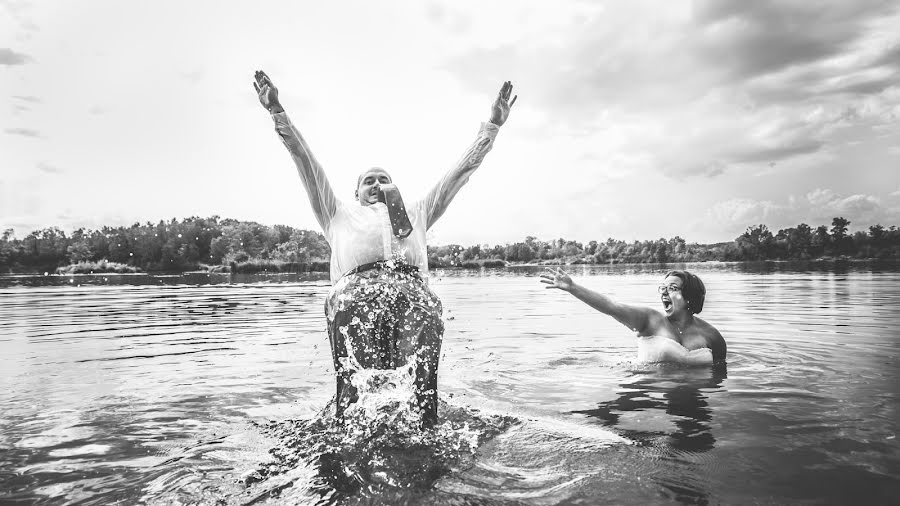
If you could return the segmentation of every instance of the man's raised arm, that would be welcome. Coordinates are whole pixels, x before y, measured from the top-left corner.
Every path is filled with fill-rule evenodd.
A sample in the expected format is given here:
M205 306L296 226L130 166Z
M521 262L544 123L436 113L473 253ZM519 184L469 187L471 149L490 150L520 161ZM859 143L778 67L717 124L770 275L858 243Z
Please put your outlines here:
M323 231L327 231L329 225L336 212L337 206L337 200L330 184L320 164L315 158L306 142L288 117L278 98L278 91L269 78L263 71L256 71L254 86L257 92L260 102L271 114L276 126L276 130L292 157L306 191L314 213Z
M427 228L431 227L445 212L449 204L461 188L468 180L470 175L479 167L487 153L491 150L495 138L500 128L507 120L511 107L515 102L517 95L509 101L513 86L508 80L503 85L493 105L490 121L483 124L475 141L463 155L454 168L450 170L426 196L424 203L427 214Z

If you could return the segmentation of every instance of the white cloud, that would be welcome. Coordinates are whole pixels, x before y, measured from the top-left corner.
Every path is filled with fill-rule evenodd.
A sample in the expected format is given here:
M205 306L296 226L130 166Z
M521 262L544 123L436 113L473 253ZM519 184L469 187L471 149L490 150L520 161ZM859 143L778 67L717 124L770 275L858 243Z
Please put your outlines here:
M50 174L58 174L64 172L64 170L57 166L46 162L39 162L36 167L41 171Z
M43 136L39 131L29 128L16 127L12 128L7 128L3 130L5 134L12 135L35 138L42 138Z
M782 203L744 198L734 198L719 202L712 206L706 214L707 220L724 230L729 230L735 235L739 234L748 227L758 224L765 224L773 233L780 229L791 227L804 223L815 227L819 225L829 225L834 217L841 216L851 221L851 228L857 230L876 224L889 225L896 224L900 217L898 209L884 206L879 198L871 195L857 194L844 196L830 189L817 188L800 198L789 197Z
M807 200L810 206L808 212L811 216L819 218L841 216L853 220L874 224L875 221L888 218L888 210L884 208L878 198L870 195L857 194L844 197L830 190L822 189L817 189L807 195Z
M0 48L0 65L10 66L23 65L32 62L33 60L29 55L15 51L9 48Z
M892 58L900 44L900 37L892 27L900 20L897 8L877 1L858 2L768 3L713 1L690 5L666 3L592 4L562 22L519 32L519 39L464 51L448 62L448 68L464 82L479 87L506 74L518 74L528 85L528 100L551 122L579 125L604 134L624 128L633 133L618 148L623 157L651 157L660 171L675 177L695 175L714 176L750 165L759 166L813 154L841 142L837 135L841 129L858 125L875 128L896 118L900 58ZM797 20L812 20L801 30L796 29ZM527 6L523 9L544 13L540 7ZM537 135L548 135L546 128Z
M678 235L700 241L729 240L755 221L774 227L829 220L838 212L853 220L892 218L889 191L897 188L896 151L900 113L900 37L896 7L884 2L543 2L523 0L514 4L471 0L397 4L350 0L341 4L272 2L266 10L225 2L211 10L202 4L159 0L149 9L125 3L0 2L13 16L0 16L0 46L34 58L28 65L0 66L7 124L0 124L0 149L6 186L0 218L54 225L60 208L73 225L108 216L112 224L209 214L317 228L292 163L254 97L249 78L260 67L275 78L286 106L341 196L349 199L358 171L373 164L388 167L406 193L423 194L471 141L501 81L512 79L520 98L494 149L437 227L438 242L470 243L520 241L524 236L640 239ZM22 198L38 186L41 194L30 208ZM816 205L804 197L818 187L835 190L815 195ZM33 174L42 185L24 181Z
M708 216L713 219L725 224L739 223L751 225L752 224L765 223L781 208L770 201L757 201L752 199L740 198L736 198L720 202L713 206L708 212Z
M833 202L837 197L835 193L828 189L823 189L819 188L809 192L806 196L807 201L813 206L820 207L827 205L829 202Z

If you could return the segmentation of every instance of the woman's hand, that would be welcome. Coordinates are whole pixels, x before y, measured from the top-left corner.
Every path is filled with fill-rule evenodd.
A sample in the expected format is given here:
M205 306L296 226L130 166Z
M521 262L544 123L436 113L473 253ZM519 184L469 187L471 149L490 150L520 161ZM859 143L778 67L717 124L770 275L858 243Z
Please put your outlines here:
M556 288L564 291L571 292L575 284L567 273L558 267L554 270L548 268L546 273L541 275L541 282L547 285L545 288Z
M254 87L257 93L260 103L272 114L285 112L279 101L278 96L278 91L267 75L262 71L256 71L255 76Z
M508 100L512 92L513 86L510 81L506 81L502 86L500 91L492 107L490 122L498 126L502 126L508 118L511 108L517 99L517 95L513 97L511 101Z

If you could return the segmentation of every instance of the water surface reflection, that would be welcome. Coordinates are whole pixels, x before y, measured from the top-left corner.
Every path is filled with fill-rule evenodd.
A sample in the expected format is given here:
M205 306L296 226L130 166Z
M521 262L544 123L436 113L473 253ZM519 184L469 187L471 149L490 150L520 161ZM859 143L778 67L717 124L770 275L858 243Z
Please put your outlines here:
M721 390L722 384L727 377L727 364L708 368L704 367L694 368L680 367L673 365L659 365L654 371L635 371L633 376L619 384L620 395L616 399L600 402L596 408L572 411L599 420L603 426L616 428L631 439L647 444L658 443L658 435L667 436L665 447L678 452L704 452L713 449L716 440L711 429L712 410L708 397ZM674 430L655 431L651 429L655 424L647 419L671 422ZM631 421L639 413L641 422L636 424Z
M188 276L184 277L0 277L0 501L39 504L179 504L304 503L336 500L348 463L383 475L399 481L406 469L420 469L427 480L409 488L381 489L374 495L356 495L351 486L342 493L347 501L429 504L500 504L839 503L857 500L888 504L900 494L898 424L900 271L881 265L849 264L842 266L792 268L783 264L706 264L687 267L701 275L709 291L704 316L721 330L729 344L728 370L636 364L636 338L615 322L572 300L548 293L536 280L540 267L487 271L436 271L431 285L445 303L446 329L439 380L444 402L440 415L476 430L476 421L508 416L519 423L481 425L481 434L492 434L431 475L425 451L385 456L385 462L410 454L410 461L378 467L364 452L304 463L247 487L244 474L274 461L273 448L295 448L264 427L314 419L332 396L334 380L322 306L329 284L324 278ZM672 266L572 266L570 270L587 285L631 303L654 306L658 278ZM324 432L306 431L317 442ZM285 432L300 438L300 429Z

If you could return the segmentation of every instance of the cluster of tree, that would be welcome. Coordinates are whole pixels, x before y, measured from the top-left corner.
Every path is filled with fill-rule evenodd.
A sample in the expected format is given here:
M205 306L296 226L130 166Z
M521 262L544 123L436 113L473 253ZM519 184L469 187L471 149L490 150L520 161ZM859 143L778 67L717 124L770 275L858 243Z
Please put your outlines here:
M896 259L900 258L900 230L895 225L886 228L881 225L871 225L867 231L858 231L852 234L848 233L849 220L842 217L837 217L832 220L832 228L822 225L814 229L803 222L795 227L779 230L774 236L764 224L751 227L735 240L735 246L740 260L793 259L806 259L819 258L824 256L841 257Z
M104 227L98 230L78 229L70 235L55 227L35 231L22 239L15 239L11 230L6 230L0 239L0 272L53 272L56 268L74 264L110 262L132 266L148 271L184 271L218 265L239 266L243 264L277 266L288 264L300 269L320 268L323 263L326 269L330 250L322 234L281 225L269 226L214 216L210 218L191 217L180 221L173 219L169 222L135 224L129 227Z
M780 230L774 236L765 225L751 226L732 242L709 244L687 243L682 237L629 242L609 238L604 242L591 241L586 244L564 239L545 242L529 235L524 241L502 246L477 245L465 247L456 244L428 248L429 265L441 267L476 265L491 258L513 263L579 263L598 264L621 263L657 263L713 261L796 260L806 260L827 257L844 257L882 259L900 259L900 230L895 226L886 228L881 225L873 225L866 231L859 231L853 234L848 233L849 221L842 217L833 218L831 229L824 225L814 229L806 224Z
M129 227L104 227L100 230L78 229L69 236L56 227L35 231L22 239L16 239L10 229L0 237L0 272L34 272L51 271L68 266L110 263L150 271L183 271L227 265L232 271L327 271L330 249L322 234L281 225L270 226L216 217L189 218L182 221L136 224ZM833 257L900 259L900 228L874 225L866 231L848 232L849 221L837 216L830 228L824 225L813 228L805 224L771 233L765 225L751 226L732 242L705 245L687 242L680 237L632 242L608 239L604 242L591 241L586 244L564 239L542 241L529 235L524 242L495 246L477 245L465 247L456 244L428 247L428 262L431 267L455 267L499 266L508 263L666 263L671 262L811 259Z

